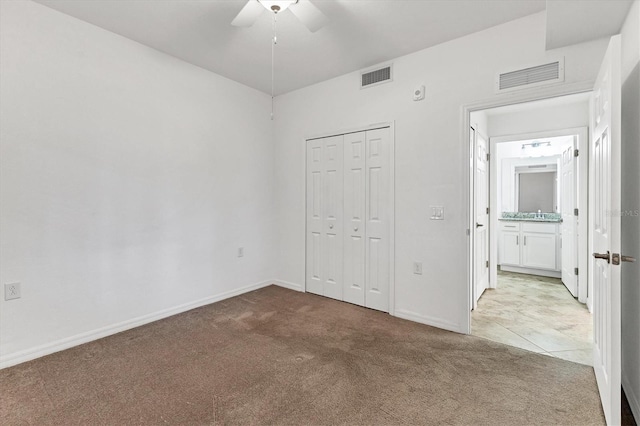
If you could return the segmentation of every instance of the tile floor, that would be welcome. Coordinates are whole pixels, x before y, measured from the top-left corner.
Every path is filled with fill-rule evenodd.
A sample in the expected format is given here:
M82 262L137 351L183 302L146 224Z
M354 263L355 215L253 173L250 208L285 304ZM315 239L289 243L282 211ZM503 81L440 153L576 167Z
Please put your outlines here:
M506 272L498 272L498 289L487 289L479 300L477 309L472 312L472 335L484 338L535 352L544 354L587 365L592 365L592 317L585 305L574 299L559 279Z

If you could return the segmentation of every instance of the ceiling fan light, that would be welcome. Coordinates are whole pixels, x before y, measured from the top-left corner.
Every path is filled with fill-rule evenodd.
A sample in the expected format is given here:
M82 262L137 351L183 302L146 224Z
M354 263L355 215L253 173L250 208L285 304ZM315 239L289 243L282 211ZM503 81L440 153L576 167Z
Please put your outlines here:
M258 0L258 2L264 6L268 10L273 12L278 13L285 11L290 5L297 3L298 0Z

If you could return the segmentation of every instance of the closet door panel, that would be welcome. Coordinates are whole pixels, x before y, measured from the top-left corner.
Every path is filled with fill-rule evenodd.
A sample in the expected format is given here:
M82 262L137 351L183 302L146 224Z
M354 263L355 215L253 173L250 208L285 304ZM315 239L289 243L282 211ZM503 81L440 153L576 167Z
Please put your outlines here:
M307 219L306 240L306 291L317 294L323 295L324 272L323 267L323 215L322 196L323 180L322 176L323 172L322 160L323 140L312 140L307 142L307 164L306 195L307 199L306 210Z
M344 300L348 302L363 306L365 302L365 206L366 190L365 149L366 145L365 132L346 134L344 140L344 248Z
M323 139L324 144L323 157L323 218L323 251L324 267L323 295L328 297L343 300L343 240L344 236L343 229L343 198L344 194L343 165L343 141L344 137L342 135Z
M375 309L389 312L390 254L390 210L392 206L391 201L391 151L390 128L366 131L366 187L365 238L366 242L365 271L366 292L365 297L365 306Z

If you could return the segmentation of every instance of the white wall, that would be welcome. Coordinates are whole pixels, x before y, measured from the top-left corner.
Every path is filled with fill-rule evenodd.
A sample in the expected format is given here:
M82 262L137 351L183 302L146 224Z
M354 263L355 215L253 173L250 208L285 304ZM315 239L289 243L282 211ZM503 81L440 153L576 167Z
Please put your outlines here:
M497 114L489 114L488 125L490 137L516 135L539 132L572 128L589 127L589 103L587 99L583 101L557 105L545 106L540 102L531 104L532 109L528 110L522 110ZM536 104L540 104L540 107L536 108Z
M622 216L622 253L640 258L640 117L640 2L636 0L632 6L622 31L622 130L622 210L627 213ZM622 373L623 385L636 419L640 420L640 263L622 263Z
M472 127L482 135L486 138L490 137L489 136L489 132L488 123L489 117L485 111L481 110L482 111L475 111L470 114L470 122Z
M0 367L210 301L272 277L273 146L269 96L33 2L2 1L0 28L0 169L1 283L22 282L22 299L0 302ZM245 247L245 258L236 258L237 246Z
M300 285L304 285L305 173L305 136L368 124L396 120L396 187L395 225L396 239L395 310L398 315L449 329L461 331L467 328L467 281L465 264L468 200L466 193L465 169L469 160L464 158L468 140L463 140L463 105L494 98L494 77L498 72L539 63L558 55L565 55L566 84L594 80L607 43L605 39L545 53L545 16L540 13L394 60L394 82L362 90L358 86L359 73L353 73L278 97L275 102L279 117L275 122L277 207L280 264L276 277ZM445 221L428 221L429 205L445 205ZM426 85L426 99L420 103L412 100L413 89L422 84ZM428 274L413 275L412 261L421 261Z

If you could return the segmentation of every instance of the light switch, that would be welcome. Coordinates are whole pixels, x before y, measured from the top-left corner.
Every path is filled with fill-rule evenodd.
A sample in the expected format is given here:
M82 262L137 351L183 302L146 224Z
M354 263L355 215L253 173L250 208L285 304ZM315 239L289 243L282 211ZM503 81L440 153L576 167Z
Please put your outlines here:
M431 215L430 219L433 220L444 220L444 207L442 206L431 206Z

